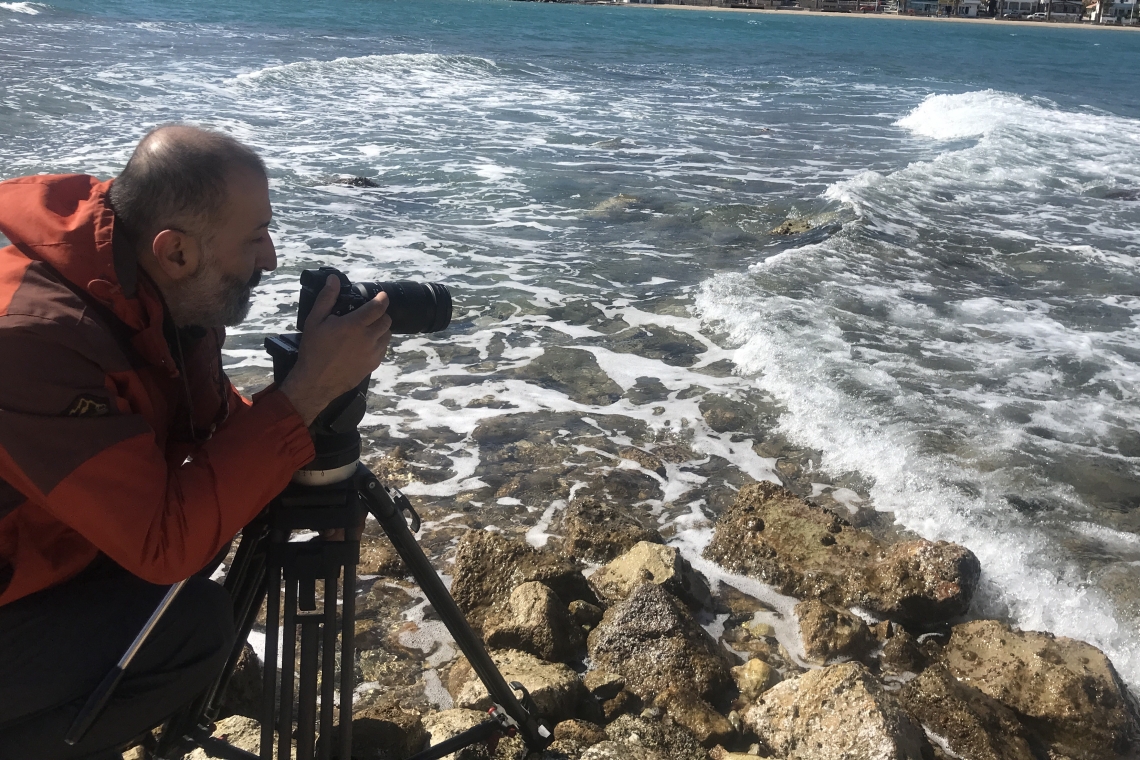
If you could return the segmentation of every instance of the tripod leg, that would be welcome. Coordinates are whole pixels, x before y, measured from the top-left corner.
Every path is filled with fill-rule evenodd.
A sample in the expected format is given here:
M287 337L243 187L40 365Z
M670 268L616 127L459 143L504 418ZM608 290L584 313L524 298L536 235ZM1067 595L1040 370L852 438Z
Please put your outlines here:
M351 760L352 740L352 718L354 687L355 633L355 617L356 565L354 561L344 566L344 582L342 598L341 662L340 705L340 760Z
M139 633L115 666L106 676L91 695L65 735L64 742L73 746L81 740L105 708L129 665L155 628L187 581L180 581L169 588L165 595Z
M297 614L300 621L300 651L297 732L297 760L313 760L313 746L315 738L316 720L317 684L318 676L320 618L312 611L316 608L315 591L315 578L307 577L300 581L301 591L300 607L304 611Z
M321 707L319 756L320 760L331 760L336 683L333 677L336 668L337 616L337 594L340 574L333 575L330 571L324 579L324 615L322 649ZM342 667L352 667L351 660L345 662L342 657ZM344 594L347 595L351 592L346 588Z
M290 742L288 738L292 736L294 689L294 677L296 662L296 650L297 580L287 574L285 582L285 597L284 620L282 629L283 643L283 652L280 670L281 688L281 696L278 714L278 760L290 760Z
M263 704L260 751L261 760L272 760L272 753L275 718L275 699L277 688L277 667L281 612L281 567L275 563L271 567L267 584L265 657L263 665Z
M358 464L356 481L361 494L393 545L488 691L491 697L517 724L525 742L532 751L540 751L552 742L552 734L549 728L538 721L519 701L486 651L482 641L475 633L410 531L401 510L387 490L363 464Z

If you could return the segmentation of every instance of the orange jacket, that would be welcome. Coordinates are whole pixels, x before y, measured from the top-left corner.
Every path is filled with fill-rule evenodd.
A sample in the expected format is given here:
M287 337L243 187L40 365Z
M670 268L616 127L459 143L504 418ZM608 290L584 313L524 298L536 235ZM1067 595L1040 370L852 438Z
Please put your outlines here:
M222 371L220 348L225 336L221 329L183 340L184 378L164 334L164 307L154 285L140 276L136 295L129 297L116 274L113 251L115 217L106 197L111 184L85 175L30 176L0 183L0 230L13 245L0 249L0 606L75 576L101 552L137 576L155 583L173 583L198 571L287 484L293 472L313 458L312 442L304 423L283 393L269 388L251 403L240 396Z

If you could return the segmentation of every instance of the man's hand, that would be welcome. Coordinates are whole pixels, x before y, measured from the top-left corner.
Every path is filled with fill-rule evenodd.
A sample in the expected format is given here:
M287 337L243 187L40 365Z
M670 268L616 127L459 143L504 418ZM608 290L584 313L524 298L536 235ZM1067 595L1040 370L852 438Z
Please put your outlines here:
M308 426L335 397L354 387L377 368L383 359L390 341L391 318L386 314L389 299L383 291L370 301L347 315L337 316L331 314L339 293L339 280L331 275L318 296L306 321L297 362L280 388Z

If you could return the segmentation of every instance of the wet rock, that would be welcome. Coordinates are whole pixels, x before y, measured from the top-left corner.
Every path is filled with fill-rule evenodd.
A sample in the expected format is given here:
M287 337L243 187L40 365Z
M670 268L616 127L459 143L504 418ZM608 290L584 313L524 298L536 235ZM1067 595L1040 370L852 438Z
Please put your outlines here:
M922 760L924 748L929 752L922 730L902 711L894 697L885 691L861 663L850 662L810 671L772 687L743 716L744 721L777 756L791 760Z
M943 541L933 542L920 539L897 544L889 548L883 558L875 563L868 572L867 585L876 612L902 622L920 624L951 619L966 613L979 581L981 569L977 556L964 547Z
M1084 642L1040 632L1022 632L993 620L979 620L955 626L941 657L951 675L1012 709L1026 726L1054 747L1055 752L1077 760L1097 760L1121 757L1137 750L1140 731L1136 704L1108 659L1100 650Z
M905 685L900 694L901 704L911 716L928 730L942 738L953 753L971 760L1037 760L1025 731L1011 710L977 690L957 680L941 665L935 665Z
M365 533L360 540L360 557L357 569L358 575L404 576L408 572L389 540L385 537L371 536Z
M701 354L707 350L705 346L691 336L668 327L654 326L636 326L611 336L606 343L607 347L616 352L635 354L640 357L658 360L668 365L688 367L693 365Z
M780 681L780 675L767 663L759 658L753 658L743 665L733 667L730 672L736 684L741 699L746 703L753 703L766 691Z
M418 712L402 709L395 701L373 705L355 712L352 720L353 756L359 760L402 760L422 750L430 739Z
M515 649L530 653L542 659L554 662L566 661L575 658L584 644L585 637L581 627L572 624L566 605L544 584L533 581L519 584L511 593L507 604L490 612L483 624L484 638L489 647L497 649Z
M635 462L642 467L663 477L666 475L666 468L663 462L657 456L646 451L635 447L627 447L619 451L619 456Z
M358 664L359 683L380 683L387 689L414 686L423 674L423 667L420 661L401 648L383 647L359 651Z
M590 670L583 676L583 683L585 687L592 695L601 700L613 699L625 686L625 680L619 675L602 670Z
M710 760L752 760L757 756L753 754L740 753L727 751L723 746L718 745L710 750L708 753Z
M223 740L235 747L255 754L260 751L261 728L259 721L240 715L233 715L217 722L212 735L216 738ZM185 760L209 760L210 756L203 749L199 748L185 756ZM296 758L296 749L295 745L291 747L290 758Z
M699 409L709 427L719 433L743 431L751 427L755 419L755 411L747 404L713 393L708 393L700 400Z
M457 708L427 714L423 719L424 728L430 735L431 746L437 745L446 740L480 724L488 718L485 711ZM484 743L478 743L446 756L446 760L490 760L494 755Z
M631 516L614 508L607 503L593 498L580 498L571 502L563 517L562 526L564 551L571 556L595 562L608 562L641 541L663 543L663 539L655 529L646 527Z
M573 600L568 606L568 610L570 617L574 624L579 626L586 630L592 629L601 621L604 611L601 607L589 603L582 600Z
M909 621L914 614L926 615L921 622L928 625L958 614L967 606L977 584L977 559L966 549L950 544L914 541L886 549L868 532L857 528L823 508L806 502L780 486L765 482L743 486L729 509L717 521L714 537L704 555L733 571L752 575L776 587L780 592L803 599L816 599L840 608L858 606L884 616L896 615Z
M660 707L673 721L689 730L704 747L711 747L729 742L735 737L735 730L727 718L716 711L711 704L687 691L675 688L669 688L660 693L654 701L655 706Z
M904 629L894 626L891 634L884 642L880 657L880 666L885 673L920 673L928 664L926 655L920 648L914 638Z
M472 624L479 627L487 613L492 607L506 602L514 588L523 583L537 581L547 586L566 604L578 599L596 603L597 599L575 562L549 553L536 550L524 542L489 531L469 531L461 538L456 550L451 593Z
M638 714L642 711L643 705L642 699L631 691L623 687L613 698L602 700L601 705L605 722L611 722L621 715L632 714Z
M872 647L872 639L866 623L860 618L849 611L826 604L817 600L809 600L796 605L795 614L798 619L800 634L806 657L811 662L823 664L837 657L860 658Z
M652 720L642 716L623 715L605 727L611 741L623 746L632 753L640 749L671 760L706 760L708 754L688 729L671 721Z
M619 215L628 209L634 206L638 203L638 199L634 196L622 193L606 199L597 204L585 213L587 217L597 218L601 219Z
M606 406L617 402L623 394L622 388L618 385L603 371L592 353L580 349L552 346L547 346L542 355L523 367L513 371L515 376L567 395L574 402L587 405Z
M375 181L369 178L361 176L353 176L349 177L339 177L333 180L334 184L342 185L351 187L362 188L377 188L381 186Z
M219 715L225 717L232 715L240 715L256 720L262 713L262 696L263 692L262 665L252 647L245 643L228 685Z
M515 650L493 650L488 652L507 682L518 681L528 690L541 716L556 722L574 717L577 706L585 694L585 689L574 671L562 664L545 662L527 653ZM447 687L457 707L487 711L492 705L491 698L466 659L461 657L450 670Z
M670 686L688 690L706 699L719 697L730 683L729 668L732 663L727 654L691 616L684 606L659 586L644 582L634 590L627 599L607 610L603 620L588 636L588 652L597 667L623 676L629 689L646 701L650 700Z
M608 736L602 727L592 722L575 719L571 719L557 724L554 728L554 739L560 749L568 754L578 754L589 747L608 740Z
M714 536L704 555L733 571L752 575L774 586L783 593L801 598L816 598L833 605L854 606L853 591L857 589L862 598L862 573L879 553L880 545L869 533L857 530L822 508L806 502L780 486L765 482L747 485L741 489L732 505L717 521Z
M673 547L643 541L638 543L628 551L596 571L589 580L600 599L610 606L627 598L636 587L647 582L661 586L693 609L712 608L711 594L705 581L680 554L679 550Z
M580 760L670 760L659 752L636 746L630 746L611 741L606 741L601 743L594 745L581 754Z
M801 234L812 229L812 225L805 219L793 219L789 218L771 230L771 234L785 236Z

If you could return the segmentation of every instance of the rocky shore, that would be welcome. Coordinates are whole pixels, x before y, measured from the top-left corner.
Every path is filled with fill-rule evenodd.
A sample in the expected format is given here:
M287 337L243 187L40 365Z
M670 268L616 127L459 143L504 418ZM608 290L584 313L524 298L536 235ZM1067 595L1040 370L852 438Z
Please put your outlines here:
M982 569L973 554L959 545L911 538L892 542L850 523L844 516L769 482L746 484L719 518L701 557L688 559L653 528L594 497L572 500L541 549L499 530L457 528L434 536L455 545L448 573L454 598L478 629L505 677L525 684L542 716L554 726L555 743L532 760L673 759L728 760L759 756L792 760L1105 760L1139 756L1140 709L1105 654L1087 643L968 616ZM365 535L363 571L373 577L360 599L355 757L396 760L481 722L490 699L464 658L456 656L438 620L401 577L404 570L382 538ZM258 665L252 657L231 697L233 715L218 730L246 748L256 747L254 713ZM481 744L453 756L458 759L529 757L519 739L505 739L493 751Z

